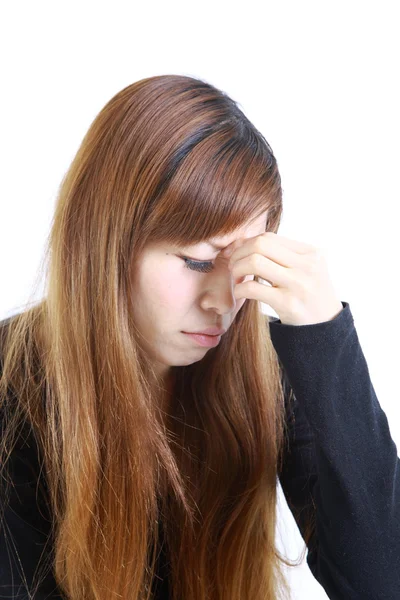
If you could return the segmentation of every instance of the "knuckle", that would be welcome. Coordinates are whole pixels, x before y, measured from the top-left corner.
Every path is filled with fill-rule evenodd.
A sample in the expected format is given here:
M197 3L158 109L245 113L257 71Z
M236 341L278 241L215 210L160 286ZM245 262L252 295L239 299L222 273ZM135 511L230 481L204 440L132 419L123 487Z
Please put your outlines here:
M309 289L309 278L304 272L304 270L294 270L289 270L287 275L290 279L290 287L294 289L298 295L302 295L305 290Z
M323 259L324 255L324 252L322 248L314 246L310 254L313 258L318 260Z
M261 253L264 249L264 245L263 236L258 236L255 241L255 248L256 252L260 252Z
M259 269L262 265L264 261L264 257L260 254L253 254L252 259L252 264L255 269Z
M312 273L318 272L325 263L325 256L323 250L320 248L315 247L306 257L306 268L307 272Z

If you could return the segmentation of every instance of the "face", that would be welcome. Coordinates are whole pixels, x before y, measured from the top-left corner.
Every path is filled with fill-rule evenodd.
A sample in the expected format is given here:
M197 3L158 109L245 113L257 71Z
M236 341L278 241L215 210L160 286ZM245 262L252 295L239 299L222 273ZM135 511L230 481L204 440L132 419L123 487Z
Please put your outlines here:
M246 299L236 300L234 296L234 284L253 279L254 275L249 275L235 282L232 274L228 267L228 259L221 254L225 248L236 240L252 238L265 232L266 226L266 212L259 219L249 222L231 235L212 239L192 246L182 247L160 244L148 246L133 267L132 280L134 303L132 308L136 324L144 339L143 343L149 355L153 358L156 371L162 380L166 380L171 366L184 366L200 360L210 348L203 346L184 332L197 332L215 325L228 330ZM209 244L218 245L221 249L214 249Z

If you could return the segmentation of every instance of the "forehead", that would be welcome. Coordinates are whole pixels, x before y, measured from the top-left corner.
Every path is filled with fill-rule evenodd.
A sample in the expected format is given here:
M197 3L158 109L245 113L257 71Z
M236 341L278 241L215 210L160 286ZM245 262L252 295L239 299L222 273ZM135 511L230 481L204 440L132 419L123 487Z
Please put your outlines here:
M236 240L240 238L247 239L261 234L266 231L267 219L267 214L265 211L259 218L250 220L232 233L225 236L215 237L192 244L187 244L183 246L177 246L177 248L182 248L189 249L201 252L216 254ZM142 251L156 250L158 251L160 247L164 248L164 242L148 242Z
M231 234L224 236L212 238L203 242L199 242L196 246L203 246L209 249L211 249L217 252L223 249L237 239L242 238L250 238L262 233L266 230L267 218L265 213L255 220L254 219L238 229Z

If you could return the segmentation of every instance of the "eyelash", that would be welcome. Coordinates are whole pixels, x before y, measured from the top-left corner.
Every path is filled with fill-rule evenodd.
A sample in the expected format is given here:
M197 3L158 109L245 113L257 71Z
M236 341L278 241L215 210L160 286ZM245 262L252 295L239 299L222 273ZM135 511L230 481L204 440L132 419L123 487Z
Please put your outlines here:
M193 261L185 257L181 257L182 259L185 263L185 267L198 272L207 273L212 271L214 267L213 263L211 262L205 262Z

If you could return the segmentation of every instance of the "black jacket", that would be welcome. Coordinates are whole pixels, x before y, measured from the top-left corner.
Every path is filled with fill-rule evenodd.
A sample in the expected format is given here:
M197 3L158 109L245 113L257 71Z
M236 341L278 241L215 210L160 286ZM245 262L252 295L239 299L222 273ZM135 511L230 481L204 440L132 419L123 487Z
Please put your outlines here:
M333 320L311 325L295 326L282 324L278 318L268 317L272 341L285 373L286 394L292 393L291 408L288 419L290 441L279 478L285 497L302 534L310 514L315 520L315 534L307 549L307 561L312 573L332 600L400 600L400 463L386 416L377 399L357 334L349 304L342 301L343 309ZM50 520L47 510L45 482L40 478L35 444L30 431L26 430L11 456L12 478L16 486L5 509L4 522L0 529L0 598L7 597L20 600L29 598L21 572L22 564L29 589L42 552L52 551L48 535ZM50 572L45 583L33 597L37 600L61 598ZM158 599L168 598L168 580L158 590ZM162 576L163 558L161 554L160 571ZM39 480L39 494L36 487Z

